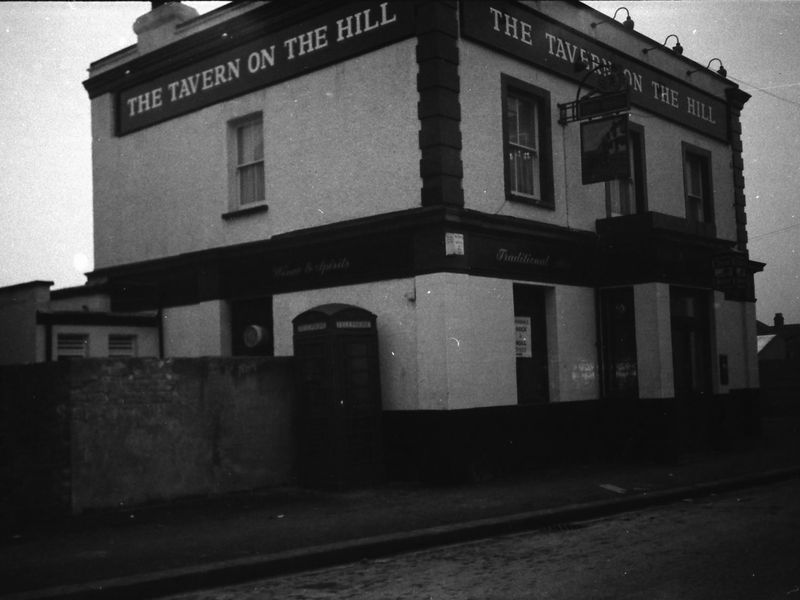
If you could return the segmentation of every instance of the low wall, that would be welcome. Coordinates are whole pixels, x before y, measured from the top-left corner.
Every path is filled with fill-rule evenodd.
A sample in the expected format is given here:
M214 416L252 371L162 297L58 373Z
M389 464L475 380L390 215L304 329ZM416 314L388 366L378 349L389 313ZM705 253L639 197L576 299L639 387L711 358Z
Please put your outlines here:
M383 415L383 434L386 444L386 467L390 477L405 479L421 478L428 481L480 479L497 473L522 471L562 463L587 462L607 460L675 462L681 455L710 449L723 450L760 433L760 419L757 389L734 390L729 394L678 400L674 398L593 400L436 411L385 411Z
M3 461L8 465L2 477L13 485L14 492L5 501L19 512L24 503L48 498L48 503L71 512L229 492L283 484L292 479L294 471L293 405L294 397L291 358L185 358L181 359L97 359L3 368L0 373L3 413L17 423L28 423L33 434L23 438L3 425ZM24 483L34 471L40 473L39 484ZM36 451L40 439L50 450Z
M43 363L21 366L0 366L0 525L30 518L46 518L69 513L71 496L69 388L65 363Z
M792 360L766 360L759 361L759 376L762 393L765 414L772 416L791 415L800 415L800 360L796 358Z

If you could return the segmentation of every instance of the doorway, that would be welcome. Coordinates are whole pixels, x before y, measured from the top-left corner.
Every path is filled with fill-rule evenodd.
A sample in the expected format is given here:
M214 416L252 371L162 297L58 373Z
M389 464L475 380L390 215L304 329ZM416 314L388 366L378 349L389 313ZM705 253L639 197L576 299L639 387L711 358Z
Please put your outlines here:
M711 360L708 295L706 291L672 287L670 294L673 366L675 394L676 398L691 398L708 394L712 391Z
M545 300L545 288L526 285L514 284L513 291L516 343L516 368L517 396L519 404L529 404L546 403L549 399L548 357Z

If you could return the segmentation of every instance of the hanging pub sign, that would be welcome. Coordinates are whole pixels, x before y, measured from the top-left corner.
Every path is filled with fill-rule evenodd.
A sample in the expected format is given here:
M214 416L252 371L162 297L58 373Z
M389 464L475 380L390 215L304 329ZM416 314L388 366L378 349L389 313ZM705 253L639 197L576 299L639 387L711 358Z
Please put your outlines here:
M626 114L581 123L581 153L582 181L584 185L593 183L618 179L626 179L630 177L630 167L628 135L628 115Z
M629 94L626 88L625 90L602 94L589 96L580 99L577 103L577 119L580 120L614 114L630 110Z

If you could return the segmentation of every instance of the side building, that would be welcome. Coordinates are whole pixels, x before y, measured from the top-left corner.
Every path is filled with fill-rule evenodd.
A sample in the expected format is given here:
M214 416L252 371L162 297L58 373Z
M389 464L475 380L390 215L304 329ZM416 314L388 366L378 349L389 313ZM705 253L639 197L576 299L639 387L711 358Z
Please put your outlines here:
M161 341L159 316L154 310L135 313L111 312L110 298L101 286L82 286L52 290L53 281L31 281L24 283L0 288L0 330L3 342L0 348L0 365L32 363L66 359L107 357L124 358L158 356Z
M293 354L293 318L328 302L359 306L377 315L382 406L390 456L417 456L418 462L478 464L504 453L525 464L581 449L596 453L613 439L629 445L700 441L723 420L748 420L757 402L758 374L753 274L764 266L748 259L740 115L748 96L728 78L578 2L432 2L328 3L308 0L289 3L234 3L200 17L180 3L158 3L134 25L139 43L93 63L85 85L92 103L95 265L88 284L106 287L113 311L157 311L165 356ZM627 149L615 164L607 142ZM574 102L589 94L596 108ZM612 123L601 116L612 112L623 120Z

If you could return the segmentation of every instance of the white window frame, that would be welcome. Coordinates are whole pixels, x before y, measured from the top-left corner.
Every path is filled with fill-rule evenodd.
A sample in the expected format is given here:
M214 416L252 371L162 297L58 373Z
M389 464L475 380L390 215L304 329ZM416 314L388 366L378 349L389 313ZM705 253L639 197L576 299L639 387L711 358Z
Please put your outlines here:
M628 138L630 178L616 179L605 182L605 188L607 211L607 217L613 217L624 216L646 211L647 198L646 181L646 160L644 148L644 128L633 123L629 123L628 132ZM634 143L635 136L639 141Z
M264 207L266 203L266 180L265 171L263 117L261 113L256 113L228 122L229 180L229 210L234 211L245 210L256 207ZM261 155L251 160L242 160L240 149L240 141L243 129L255 126L261 137ZM255 176L260 180L260 197L250 198L243 198L242 189L242 178L244 173L254 169L258 171L260 166L260 173Z
M686 218L689 222L710 224L714 224L714 207L712 165L712 152L683 142L682 162L683 166ZM700 189L695 189L693 185L695 168L698 174Z
M553 181L553 156L552 158L550 95L548 91L502 73L501 79L502 113L503 173L506 197L508 201L518 202L552 210L555 208ZM528 105L531 116L530 129L526 132L520 122L519 104ZM524 184L520 184L522 178L529 178ZM516 119L512 119L511 115L516 115Z
M524 96L513 91L508 91L506 105L508 157L509 165L509 190L512 195L533 199L541 197L541 164L538 141L540 128L539 103L536 99ZM520 116L521 108L529 108L531 112L531 131L523 131ZM514 105L516 118L513 124L509 118L509 108ZM523 167L525 163L530 165L529 173L523 173ZM527 138L530 143L521 143L520 138ZM523 188L532 190L526 193ZM529 178L531 181L522 181Z

